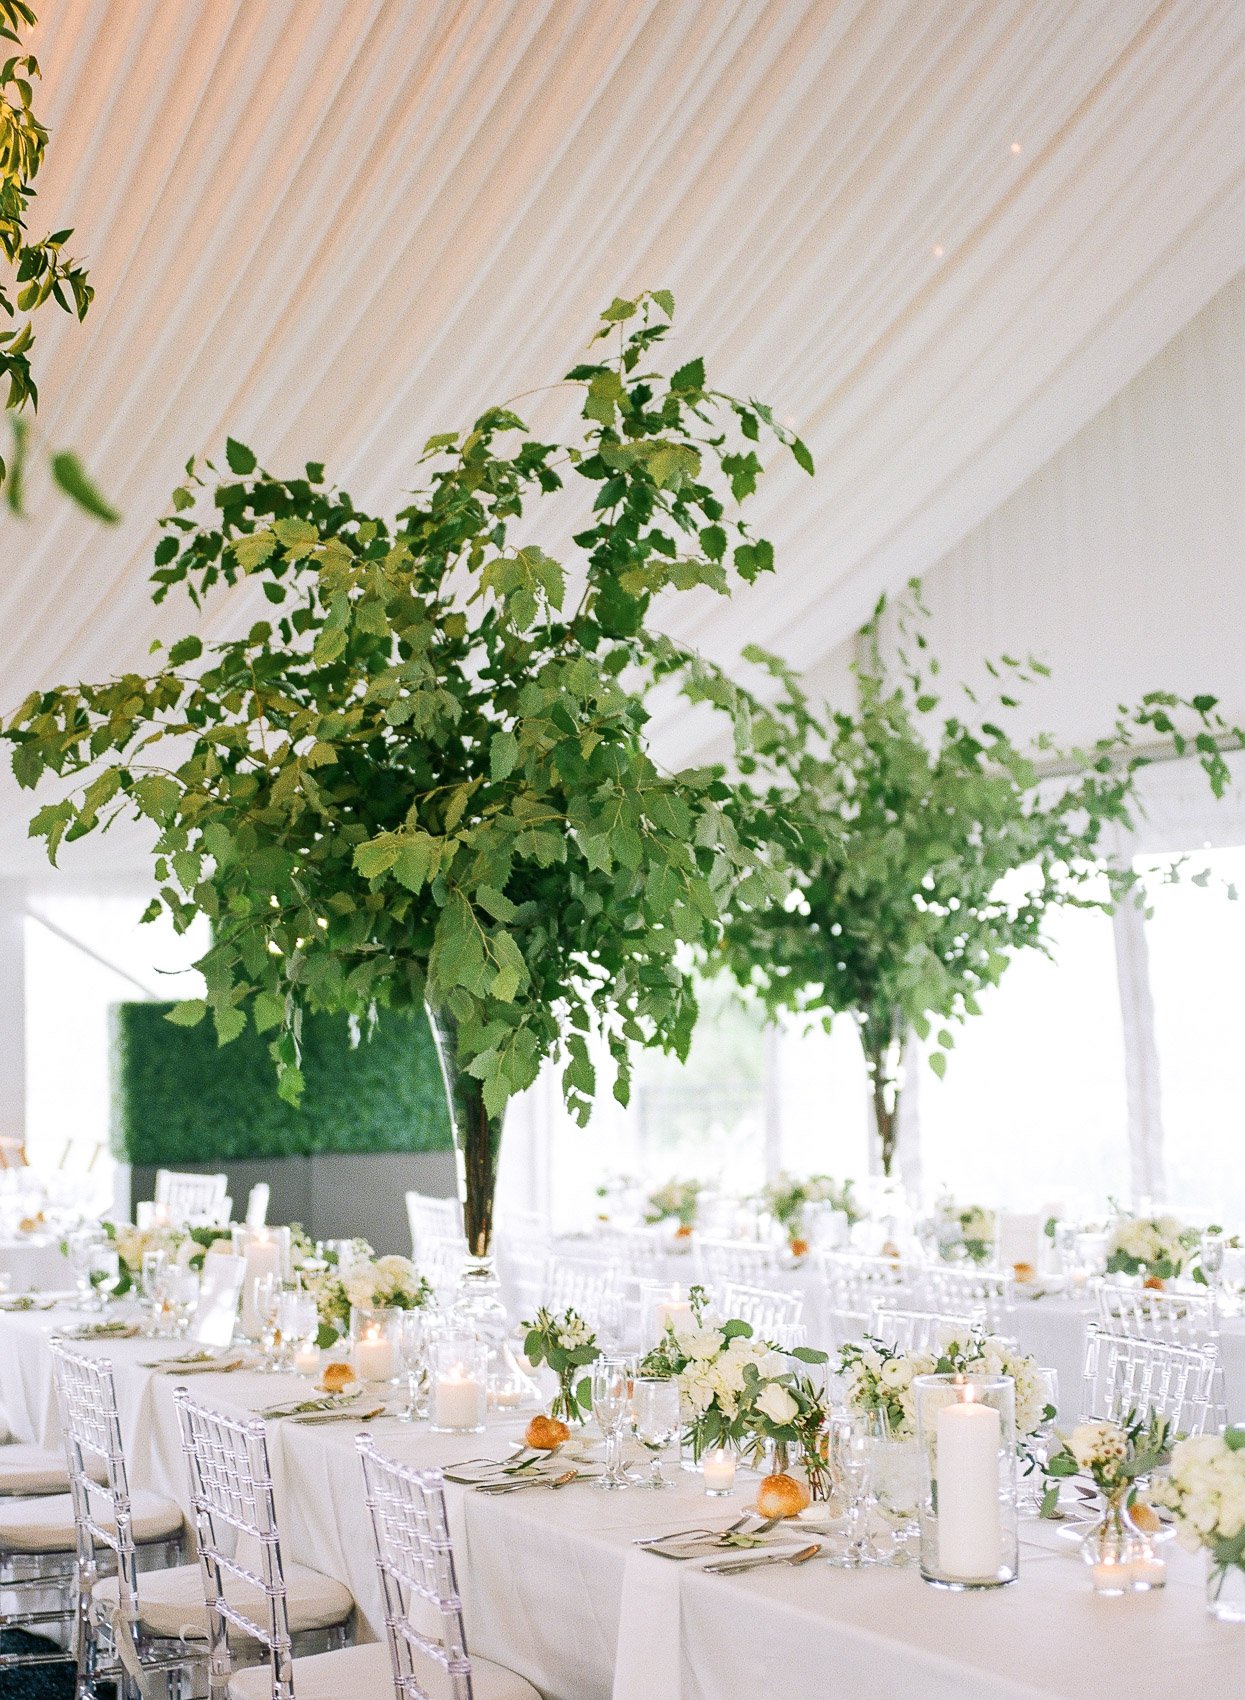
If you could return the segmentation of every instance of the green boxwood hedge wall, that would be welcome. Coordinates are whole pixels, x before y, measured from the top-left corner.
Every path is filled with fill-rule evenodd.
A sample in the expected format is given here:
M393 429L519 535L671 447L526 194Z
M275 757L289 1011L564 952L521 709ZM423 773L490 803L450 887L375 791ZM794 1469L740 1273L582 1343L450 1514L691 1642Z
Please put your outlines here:
M384 1011L372 1037L351 1048L346 1016L305 1016L302 1033L305 1092L301 1110L278 1099L267 1040L249 1027L238 1039L219 1049L211 1022L184 1029L165 1020L170 1003L126 1003L114 1010L113 1145L116 1156L132 1164L170 1165L347 1152L418 1152L450 1149L452 1142L441 1076L431 1033L423 1012Z

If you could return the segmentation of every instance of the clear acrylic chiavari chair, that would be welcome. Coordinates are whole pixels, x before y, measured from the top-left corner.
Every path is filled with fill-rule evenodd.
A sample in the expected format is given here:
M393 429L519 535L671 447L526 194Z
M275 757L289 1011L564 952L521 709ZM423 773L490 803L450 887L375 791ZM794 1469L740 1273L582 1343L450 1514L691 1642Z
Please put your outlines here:
M572 1308L596 1331L615 1336L620 1328L623 1298L621 1277L617 1267L592 1260L550 1256L545 1263L539 1302L556 1314Z
M1218 1308L1214 1295L1209 1293L1178 1294L1128 1286L1105 1280L1097 1288L1097 1313L1099 1326L1104 1332L1191 1346L1217 1344L1220 1334Z
M193 1567L177 1564L182 1555L183 1517L175 1502L130 1488L110 1360L75 1353L62 1340L52 1342L58 1404L69 1473L75 1550L77 1692L94 1695L97 1676L104 1670L117 1685L122 1700L139 1700L150 1674L163 1673L168 1694L179 1696L190 1662L204 1658L203 1617L199 1614L200 1636L197 1650L182 1638L153 1636L145 1622L139 1588L140 1563L166 1577L175 1568L193 1573Z
M1197 1436L1216 1426L1218 1414L1213 1407L1220 1353L1215 1345L1189 1346L1108 1333L1092 1323L1087 1330L1082 1397L1083 1416L1088 1420L1118 1420L1133 1412L1145 1418L1152 1410L1167 1418L1178 1433Z
M772 1286L773 1278L783 1272L782 1251L778 1245L706 1240L699 1245L698 1251L700 1275L706 1286L719 1289L728 1282L755 1288Z
M461 1255L466 1255L461 1206L456 1198L433 1197L416 1191L407 1191L405 1197L412 1242L412 1258L423 1269L429 1242L461 1243Z
M227 1174L202 1174L158 1169L155 1183L155 1204L167 1211L169 1219L175 1223L204 1224L218 1225L225 1213L225 1202L228 1189Z
M879 1304L902 1304L910 1299L904 1267L896 1260L853 1253L822 1251L816 1259L824 1291L830 1348L835 1351L850 1341L859 1340L867 1328Z
M476 1700L476 1679L491 1700L540 1700L537 1691L518 1674L469 1655L446 1515L441 1471L416 1469L383 1457L369 1436L359 1436L356 1443L361 1455L385 1610L385 1624L393 1693L408 1700Z
M334 1660L336 1692L356 1700L386 1700L393 1691L387 1660L376 1660L376 1647L344 1647L354 1603L347 1589L329 1578L295 1566L302 1620L316 1631L302 1639L335 1649L295 1661L296 1624L280 1544L265 1426L260 1418L233 1418L198 1404L182 1386L173 1393L189 1472L191 1508L197 1538L202 1589L207 1609L209 1700L294 1700L297 1671L308 1666L308 1691L316 1686L326 1660ZM234 1643L240 1639L264 1650L265 1663L235 1673L233 1666Z
M1007 1335L1011 1333L1015 1299L1015 1283L1011 1274L994 1270L933 1264L919 1267L911 1271L911 1301L914 1307L970 1317L991 1333Z
M868 1331L871 1337L902 1353L936 1353L947 1338L966 1342L974 1333L974 1325L971 1319L946 1313L878 1304L873 1312Z
M726 1281L718 1288L716 1310L723 1319L737 1318L750 1324L755 1335L785 1347L806 1342L802 1322L804 1295L800 1292L783 1292Z

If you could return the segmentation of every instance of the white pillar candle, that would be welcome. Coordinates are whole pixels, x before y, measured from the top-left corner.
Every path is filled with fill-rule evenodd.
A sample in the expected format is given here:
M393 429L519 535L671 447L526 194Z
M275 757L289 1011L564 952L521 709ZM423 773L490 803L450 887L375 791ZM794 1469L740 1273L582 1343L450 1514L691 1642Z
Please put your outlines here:
M361 1381L380 1382L392 1380L396 1374L396 1360L393 1344L380 1329L372 1324L356 1343L354 1356L356 1372Z
M249 1338L257 1338L260 1332L260 1320L256 1306L256 1287L259 1280L266 1276L278 1276L280 1271L280 1251L276 1242L270 1235L257 1233L254 1237L247 1239L243 1252L245 1265L242 1292L241 1324L243 1333Z
M937 1502L939 1569L942 1575L959 1580L992 1580L998 1572L1002 1554L1002 1535L998 1485L999 1475L1000 1416L991 1405L968 1398L960 1398L937 1412Z
M457 1365L437 1378L434 1399L434 1424L439 1429L471 1430L483 1426L486 1407L486 1388L483 1382L469 1375L463 1365Z
M694 1319L690 1301L684 1298L680 1287L676 1284L671 1287L669 1297L656 1303L654 1309L654 1319L656 1332L658 1339L664 1334L668 1325L677 1328L690 1326Z
M733 1491L736 1474L736 1459L734 1451L725 1447L711 1449L705 1453L702 1464L705 1493L712 1496L725 1496Z

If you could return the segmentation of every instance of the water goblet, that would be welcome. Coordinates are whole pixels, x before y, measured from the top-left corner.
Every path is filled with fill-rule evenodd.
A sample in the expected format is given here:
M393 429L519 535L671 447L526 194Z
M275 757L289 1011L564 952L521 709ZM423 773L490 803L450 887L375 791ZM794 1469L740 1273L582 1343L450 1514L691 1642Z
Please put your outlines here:
M869 1421L859 1415L835 1416L831 1423L831 1452L836 1477L841 1485L846 1503L847 1529L846 1543L843 1550L829 1554L829 1563L840 1567L853 1568L878 1562L879 1556L868 1529L868 1516L875 1437Z
M636 1361L632 1355L602 1355L593 1362L591 1384L593 1413L605 1440L605 1471L594 1484L600 1489L615 1490L632 1485L622 1466L621 1455L622 1432L628 1417Z
M257 1368L260 1373L280 1373L281 1366L277 1360L276 1349L279 1338L278 1319L282 1285L279 1275L265 1274L255 1279L253 1304L258 1331L261 1360Z
M428 1416L431 1385L429 1345L435 1331L432 1318L422 1310L416 1309L403 1314L399 1331L399 1354L402 1372L406 1380L408 1395L406 1404L396 1413L400 1421L424 1420Z
M89 1311L96 1308L94 1291L91 1280L92 1258L95 1247L99 1244L101 1236L98 1229L87 1226L74 1231L67 1238L68 1256L78 1295L78 1308Z
M277 1354L280 1366L285 1371L295 1366L295 1357L300 1348L313 1343L318 1328L318 1314L314 1295L295 1285L285 1285L280 1292L277 1321L279 1341Z
M1227 1244L1227 1237L1222 1231L1208 1229L1201 1236L1200 1244L1199 1265L1208 1289L1213 1296L1218 1297L1224 1267Z
M634 1380L631 1407L631 1426L635 1437L650 1455L650 1477L641 1485L655 1491L673 1486L662 1474L662 1455L680 1435L679 1387L674 1378L639 1377Z
M163 1333L163 1315L165 1303L165 1277L168 1264L167 1252L162 1249L149 1249L142 1252L140 1281L145 1313L143 1324L143 1332L146 1337L157 1337Z
M93 1296L93 1308L102 1311L120 1284L120 1259L115 1247L110 1241L96 1241L91 1247L88 1279Z
M200 1277L196 1271L189 1268L174 1267L165 1272L164 1283L164 1308L169 1318L171 1334L180 1338L187 1332L198 1302L200 1287Z

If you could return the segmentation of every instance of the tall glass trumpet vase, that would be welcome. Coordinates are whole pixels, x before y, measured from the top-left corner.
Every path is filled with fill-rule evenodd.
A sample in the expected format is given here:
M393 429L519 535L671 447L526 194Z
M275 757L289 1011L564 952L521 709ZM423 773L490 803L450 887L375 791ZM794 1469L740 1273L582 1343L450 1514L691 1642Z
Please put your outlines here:
M511 1384L515 1367L508 1345L509 1326L493 1252L494 1201L502 1132L502 1117L488 1115L481 1085L461 1064L457 1021L446 1011L427 1005L427 1012L439 1059L452 1130L467 1255L451 1311L454 1331L480 1339L488 1347L490 1388Z
M993 1588L1015 1581L1018 1574L1018 1534L1014 1382L1011 1378L936 1374L916 1377L913 1382L921 1473L919 1512L921 1575L931 1585L959 1591Z

